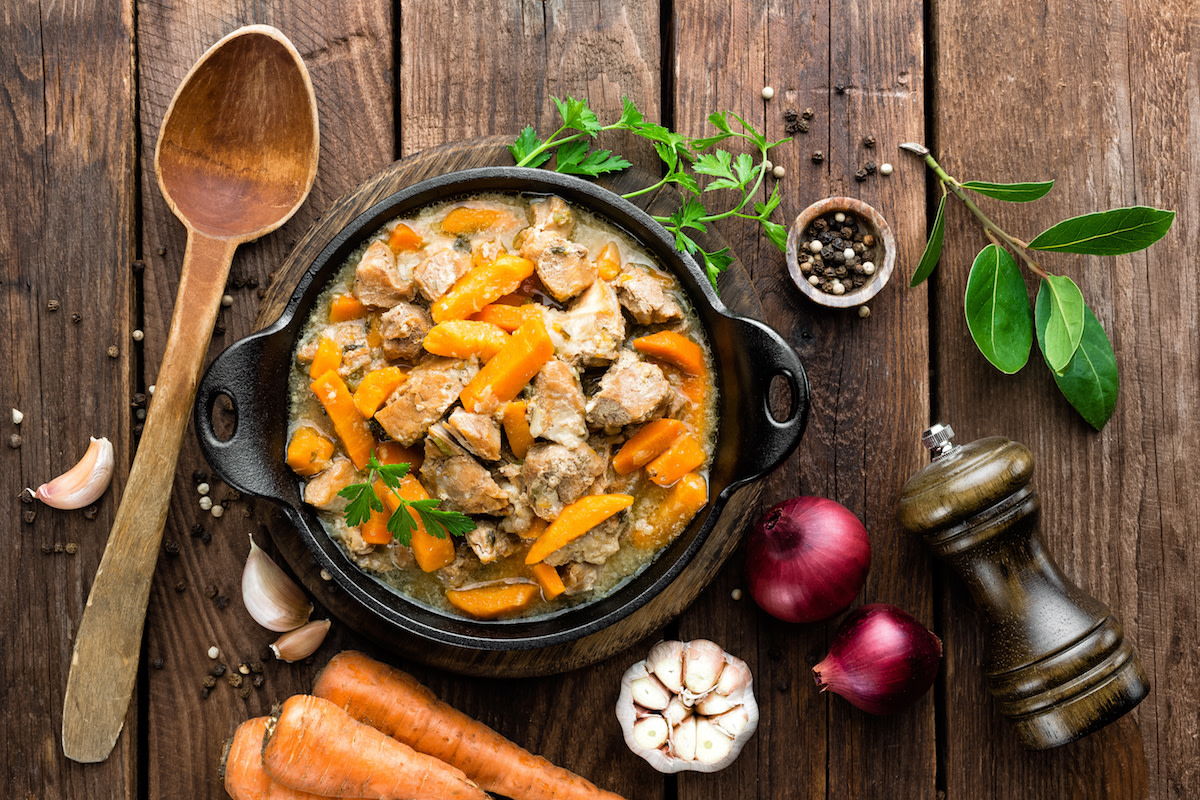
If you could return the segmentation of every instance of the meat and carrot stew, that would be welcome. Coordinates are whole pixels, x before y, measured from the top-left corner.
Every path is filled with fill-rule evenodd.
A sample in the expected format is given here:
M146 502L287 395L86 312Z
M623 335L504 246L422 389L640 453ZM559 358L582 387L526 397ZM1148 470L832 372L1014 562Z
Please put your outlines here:
M358 566L412 599L444 611L481 619L538 615L603 596L644 567L682 531L708 500L707 475L715 439L716 407L710 347L679 283L625 232L555 196L491 194L433 205L384 226L352 255L319 299L298 342L291 385L287 462L303 482L303 500L317 510L325 528Z

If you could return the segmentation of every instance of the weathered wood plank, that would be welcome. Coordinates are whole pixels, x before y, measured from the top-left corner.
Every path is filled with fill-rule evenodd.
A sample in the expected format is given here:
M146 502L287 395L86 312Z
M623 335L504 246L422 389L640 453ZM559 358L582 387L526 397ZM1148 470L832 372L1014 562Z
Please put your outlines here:
M251 331L261 292L293 243L334 199L394 158L391 15L383 5L357 2L327 4L299 0L270 6L217 1L193 4L142 3L138 9L140 104L142 144L142 248L146 264L143 286L144 382L150 385L157 371L173 306L185 233L160 196L152 168L159 125L173 93L192 63L215 41L243 24L270 23L290 37L305 60L316 91L322 143L318 178L306 203L283 228L256 243L241 247L235 255L229 292L233 302L220 316L210 355ZM226 797L216 773L223 742L243 719L268 712L272 704L310 687L317 665L349 640L336 629L310 664L290 665L277 662L264 649L276 636L254 624L241 603L240 574L248 549L248 533L272 553L269 510L234 498L230 490L214 480L210 496L228 510L219 520L199 509L194 471L208 471L190 432L181 456L157 574L151 596L146 644L147 698L152 710L147 725L147 785L151 796ZM255 689L253 672L239 688L228 683L239 663L263 664L263 686ZM218 663L229 668L203 700L203 683ZM206 657L210 645L222 651L216 662ZM313 618L328 616L318 609Z
M798 10L790 3L728 5L689 0L675 5L675 111L679 129L698 135L707 112L730 107L778 139L785 135L784 110L814 110L810 130L773 152L773 161L786 167L779 220L788 223L809 203L833 193L860 196L880 209L898 235L901 263L919 253L923 220L922 177L913 169L858 185L851 176L866 160L889 161L897 143L922 132L922 50L920 9L904 2ZM871 317L861 320L854 312L830 313L813 307L790 282L782 255L749 225L721 226L752 274L768 321L799 349L813 386L813 409L801 450L767 481L763 506L797 494L819 494L837 499L862 517L872 537L875 563L859 602L882 601L900 605L932 625L930 580L925 556L897 529L894 503L900 484L921 464L917 440L928 416L926 301L923 292L908 292L897 279L870 303ZM681 638L712 637L750 662L764 714L762 728L734 767L714 777L682 777L679 796L877 796L881 791L920 797L933 792L935 747L932 697L902 716L878 720L854 711L840 699L820 697L812 687L810 666L822 657L835 626L796 626L772 621L746 598L736 608L730 591L743 585L738 564L731 564L718 584L680 621ZM774 87L774 100L762 102L762 86ZM860 142L869 133L879 142L869 151ZM810 156L819 149L825 160L815 166Z
M1035 348L1031 364L1015 377L1002 377L988 366L969 342L960 307L969 263L985 241L969 217L956 207L947 218L947 246L936 282L938 411L966 440L998 433L1028 444L1038 465L1033 483L1043 498L1042 530L1049 549L1071 579L1109 604L1138 648L1153 685L1152 695L1132 715L1080 742L1041 755L1022 752L991 702L978 668L984 645L979 623L960 587L952 585L943 602L948 642L946 786L950 798L1081 797L1177 797L1194 793L1200 781L1193 712L1200 676L1193 639L1200 549L1188 530L1200 509L1200 498L1181 489L1197 482L1195 459L1183 455L1197 438L1197 284L1192 270L1175 268L1190 261L1197 236L1195 165L1197 118L1195 65L1184 67L1196 50L1195 9L1182 1L1141 9L1122 3L1052 3L990 7L954 2L936 7L936 148L949 172L960 179L1023 180L1055 178L1052 196L1029 206L984 205L1007 231L1026 239L1061 218L1141 202L1180 210L1173 231L1149 252L1111 259L1053 254L1040 259L1044 269L1074 277L1114 343L1122 379L1116 414L1102 433L1093 433L1059 395ZM1055 26L1055 37L1036 35L1042 21Z
M660 114L659 4L650 0L601 4L571 0L523 0L500 4L471 0L437 3L405 2L399 14L398 119L401 152L406 155L442 142L500 133L515 134L528 123L546 135L558 126L551 97L586 97L603 120L615 120L620 112L622 95L628 95L650 119ZM415 672L448 701L483 720L522 745L627 797L652 798L661 796L663 781L624 747L612 711L626 659L619 656L587 669L550 679L511 681L495 684L437 673L412 665Z
M6 477L0 511L9 540L0 557L0 618L6 620L0 686L5 725L0 763L7 792L14 797L83 796L133 797L136 792L136 708L127 716L126 733L104 765L83 767L63 757L60 737L63 697L75 633L103 547L130 456L130 332L132 237L134 221L133 148L132 3L126 2L83 8L19 2L6 5L0 21L0 93L4 98L0 120L0 184L6 188L0 216L0 333L10 375L0 388L4 438L0 467ZM17 501L23 487L36 486L70 467L84 452L92 435L113 441L119 470L112 487L90 511L63 511ZM9 421L10 407L25 413L20 427ZM24 439L18 450L9 445L12 434Z

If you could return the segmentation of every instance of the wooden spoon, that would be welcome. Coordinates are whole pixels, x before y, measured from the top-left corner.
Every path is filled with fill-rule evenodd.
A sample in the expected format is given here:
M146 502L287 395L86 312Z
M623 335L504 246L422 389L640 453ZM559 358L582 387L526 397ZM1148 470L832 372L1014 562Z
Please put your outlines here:
M82 763L107 759L122 729L136 677L147 601L166 516L178 455L235 249L278 228L299 208L313 186L318 160L318 117L312 84L298 51L280 31L256 24L235 31L212 46L187 74L166 112L157 145L155 164L160 189L173 212L186 225L188 237L172 321L145 428L77 634L65 696L62 733L64 755Z

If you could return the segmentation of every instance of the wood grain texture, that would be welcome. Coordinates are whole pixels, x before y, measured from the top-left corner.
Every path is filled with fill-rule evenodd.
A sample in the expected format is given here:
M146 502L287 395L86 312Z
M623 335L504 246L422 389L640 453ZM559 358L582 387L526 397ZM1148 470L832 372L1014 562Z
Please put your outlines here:
M1043 500L1043 537L1068 576L1109 604L1138 648L1154 689L1134 714L1078 743L1042 755L1022 752L994 709L978 670L983 644L979 621L955 585L944 600L948 642L947 707L946 777L948 797L1179 797L1194 794L1200 784L1194 710L1200 676L1194 645L1198 544L1191 533L1200 503L1194 492L1179 491L1197 480L1195 459L1182 455L1197 439L1196 407L1200 368L1195 335L1197 288L1193 271L1174 268L1190 260L1197 234L1195 8L1187 3L1167 3L1143 10L1133 4L1052 2L1031 11L951 2L938 5L934 148L952 176L990 181L1056 179L1052 195L1030 206L984 205L1007 231L1025 239L1062 218L1121 205L1150 204L1180 211L1170 235L1146 252L1115 258L1056 255L1042 259L1044 269L1074 277L1114 343L1122 380L1115 415L1101 434L1093 433L1071 410L1040 363L1032 363L1013 378L1002 377L987 366L968 341L960 307L968 262L985 242L961 208L948 209L945 251L936 281L938 345L935 365L940 416L966 440L998 433L1028 444L1038 465L1033 481ZM1060 35L1046 38L1035 32L1043 23L1055 25Z
M729 4L689 0L675 4L674 58L676 123L680 130L699 135L708 111L732 108L776 139L785 137L784 111L812 109L811 129L773 152L772 162L786 167L779 220L788 223L808 204L833 193L857 196L878 208L898 234L900 274L920 252L924 214L922 176L915 169L857 184L852 174L868 160L892 160L896 143L921 135L923 123L921 15L917 6L896 2L796 8L793 3ZM768 321L799 350L813 388L813 415L799 452L766 483L764 506L798 494L820 494L840 501L863 519L873 541L873 566L859 602L890 601L932 625L932 598L927 557L900 530L894 518L898 486L921 465L918 438L926 422L929 402L926 303L923 292L906 291L897 277L870 303L871 317L819 309L791 284L782 255L751 225L727 225L720 228L748 263ZM932 695L902 716L874 719L855 711L840 699L817 695L809 667L822 657L835 626L796 626L772 621L747 598L734 603L729 592L743 585L737 563L731 563L722 578L680 622L680 638L711 637L750 663L764 710L763 726L733 768L714 776L682 776L679 796L863 797L932 794L935 776L934 709ZM772 85L775 99L764 103L760 89ZM878 141L873 151L860 143L868 133ZM817 149L825 156L818 166L810 158ZM743 525L752 525L758 513L746 516Z
M222 744L239 722L310 686L311 674L304 666L277 663L265 648L276 636L254 624L245 611L240 596L240 577L251 533L271 554L275 552L255 508L215 481L210 496L227 511L220 520L199 509L194 473L208 471L190 432L180 457L164 541L151 594L145 651L147 703L176 712L148 719L147 787L153 796L226 797L216 772ZM142 3L138 11L142 164L151 166L158 130L171 97L189 67L211 44L243 24L264 23L278 27L296 46L308 67L317 97L322 146L317 180L305 205L279 231L237 250L228 289L233 305L222 309L208 357L250 331L262 291L291 245L331 201L393 156L391 14L380 4L290 2L270 5L233 2L208 2L196 4ZM146 265L142 291L144 346L142 386L154 384L173 306L184 247L184 230L159 193L152 170L142 169L142 250ZM240 663L261 663L263 686L254 688L252 673L236 688L229 680ZM228 668L205 699L203 683L217 664ZM336 631L320 653L332 653L344 637ZM215 662L206 655L212 645L222 652ZM341 119L337 136L326 136L327 129Z
M0 115L0 184L6 191L0 207L0 328L9 376L0 389L3 423L0 506L7 541L0 556L1 610L7 641L0 656L0 705L4 710L0 771L8 794L15 797L130 796L136 791L136 714L126 717L130 733L105 765L88 769L63 758L60 742L63 695L74 637L129 461L130 271L134 220L132 71L132 2L92 6L51 6L25 1L7 4L0 18L0 94L4 98ZM82 510L62 511L17 501L24 486L35 487L71 467L84 453L91 435L112 440L118 467L113 486L96 504L92 520ZM10 421L10 407L25 413L19 428ZM16 433L24 440L19 449L10 448L9 438ZM107 354L109 345L119 348L116 359Z

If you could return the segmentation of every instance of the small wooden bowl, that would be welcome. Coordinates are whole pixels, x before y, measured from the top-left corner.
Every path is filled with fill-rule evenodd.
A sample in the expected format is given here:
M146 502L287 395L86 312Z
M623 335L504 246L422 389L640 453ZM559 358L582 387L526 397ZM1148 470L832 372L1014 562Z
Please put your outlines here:
M896 248L894 236L887 222L878 211L868 204L855 198L835 196L826 198L811 205L797 216L789 232L787 241L786 258L791 278L801 292L820 305L835 308L848 308L862 305L877 294L887 282L894 268ZM827 293L809 283L806 275L800 270L799 251L803 243L800 239L812 221L823 215L838 211L851 213L867 223L876 240L875 246L882 255L876 262L876 271L869 281L857 289L840 295Z

